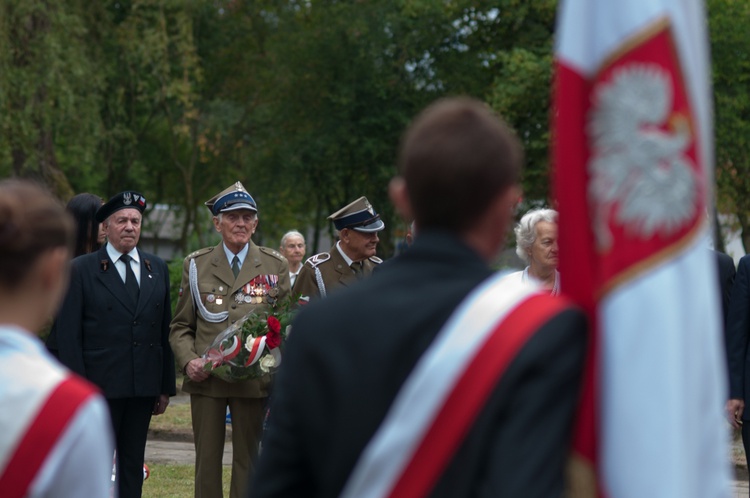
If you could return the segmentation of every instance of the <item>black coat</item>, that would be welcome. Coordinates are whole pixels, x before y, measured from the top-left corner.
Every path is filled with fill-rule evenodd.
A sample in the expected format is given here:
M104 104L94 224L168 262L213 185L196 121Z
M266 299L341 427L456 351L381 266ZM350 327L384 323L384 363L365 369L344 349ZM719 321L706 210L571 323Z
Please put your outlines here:
M474 252L450 235L422 232L408 251L391 261L371 277L343 292L306 306L295 321L272 398L269 425L258 467L248 497L338 497L361 452L377 429L406 377L460 302L492 272ZM578 396L586 339L586 321L580 310L566 309L540 327L510 364L469 433L438 482L431 497L507 496L547 497L560 495L563 484L563 470L570 447L572 420Z
M722 301L722 315L724 322L724 327L726 327L727 318L731 296L732 289L734 282L736 271L733 259L728 255L719 251L714 251L717 263L719 283Z
M750 255L741 258L737 267L737 271L732 289L726 328L726 341L729 375L729 398L734 399L742 399L746 401L750 399L750 361L748 354L748 337L750 333ZM750 420L750 410L746 408L743 414L743 420Z
M51 349L56 349L61 362L69 368L99 386L106 398L148 397L163 394L174 395L176 391L174 359L168 340L171 311L169 288L169 273L166 265L159 257L139 251L141 262L140 292L137 307L133 305L123 282L107 252L103 246L99 251L77 257L72 261L70 286L54 324L48 343Z

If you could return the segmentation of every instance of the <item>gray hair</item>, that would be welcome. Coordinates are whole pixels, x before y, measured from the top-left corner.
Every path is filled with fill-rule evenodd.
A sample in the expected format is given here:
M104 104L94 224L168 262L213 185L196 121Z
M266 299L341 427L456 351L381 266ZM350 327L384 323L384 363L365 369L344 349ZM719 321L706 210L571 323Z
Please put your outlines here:
M535 227L538 222L543 221L551 223L557 223L558 213L555 209L542 208L538 208L529 211L524 215L514 229L516 240L516 253L522 260L528 264L530 260L528 253L528 249L532 246L536 238L536 234Z
M280 247L284 247L286 242L289 237L296 236L302 238L304 244L305 238L299 231L295 230L290 230L282 236L280 243Z

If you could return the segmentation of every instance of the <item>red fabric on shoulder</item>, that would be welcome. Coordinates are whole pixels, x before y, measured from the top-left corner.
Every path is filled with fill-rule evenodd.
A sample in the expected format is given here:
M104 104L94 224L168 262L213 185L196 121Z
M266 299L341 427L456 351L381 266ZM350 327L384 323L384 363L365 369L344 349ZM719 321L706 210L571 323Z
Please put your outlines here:
M523 301L495 326L485 344L477 353L447 398L445 403L389 495L392 498L412 498L426 496L432 489L455 452L465 437L489 396L514 358L522 347L540 326L569 305L567 299L545 295L534 295ZM466 384L471 384L472 389L462 389Z
M58 384L52 392L21 439L19 444L0 478L0 487L4 498L22 498L27 495L29 487L50 452L80 407L89 397L97 392L96 388L87 382L76 377L70 376Z

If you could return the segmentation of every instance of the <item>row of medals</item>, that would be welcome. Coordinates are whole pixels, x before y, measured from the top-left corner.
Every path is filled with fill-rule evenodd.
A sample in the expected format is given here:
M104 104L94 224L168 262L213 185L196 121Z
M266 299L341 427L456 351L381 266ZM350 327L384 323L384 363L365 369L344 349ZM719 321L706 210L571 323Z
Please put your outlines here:
M262 304L265 296L267 304L273 304L278 293L278 287L273 287L267 290L264 285L259 285L252 288L248 293L244 293L242 289L237 292L234 297L235 301L239 304L244 303L251 304ZM218 297L213 294L209 294L206 299L209 303L217 302L216 304L221 305L223 301L220 295Z
M252 287L249 293L244 293L242 289L237 292L234 298L237 303L260 304L264 302L264 296L269 304L273 304L278 293L278 288L274 287L267 289L263 284Z

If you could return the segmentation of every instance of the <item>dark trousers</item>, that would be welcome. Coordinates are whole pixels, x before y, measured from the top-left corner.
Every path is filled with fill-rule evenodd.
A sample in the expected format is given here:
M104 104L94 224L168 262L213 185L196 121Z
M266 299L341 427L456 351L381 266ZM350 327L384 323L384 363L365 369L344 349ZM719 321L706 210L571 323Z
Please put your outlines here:
M115 438L116 448L116 482L120 498L140 498L142 493L143 477L143 464L148 430L155 401L154 397L138 397L134 398L107 399L110 411Z

